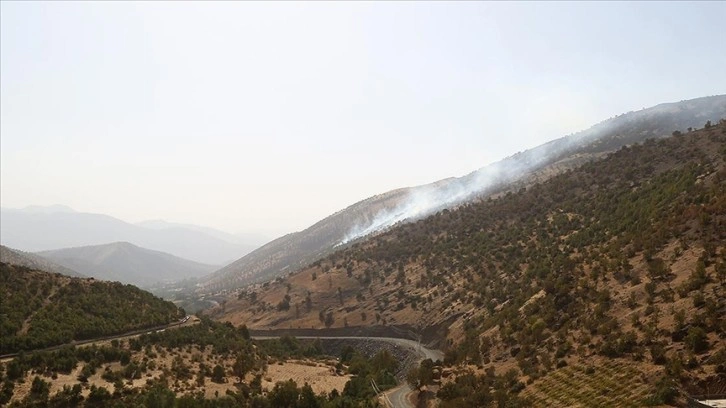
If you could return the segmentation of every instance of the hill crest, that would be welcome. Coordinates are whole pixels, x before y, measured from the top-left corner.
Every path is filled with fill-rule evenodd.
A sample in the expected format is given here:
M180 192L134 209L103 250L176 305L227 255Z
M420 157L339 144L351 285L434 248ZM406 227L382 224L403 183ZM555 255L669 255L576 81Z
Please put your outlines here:
M0 262L2 262L10 265L21 266L36 270L40 270L52 273L57 273L68 276L85 278L86 276L64 266L60 265L38 255L17 250L0 245Z
M361 238L380 233L397 224L421 219L442 210L487 197L493 197L551 177L597 159L626 145L641 142L648 138L669 137L675 129L683 131L701 126L708 120L715 122L726 115L726 94L672 103L661 104L644 110L623 114L599 123L587 130L549 142L537 147L516 154L459 178L449 178L426 185L399 189L380 194L352 205L322 220L305 230L278 238L217 271L202 281L202 291L209 292L239 288L251 283L261 282L285 275Z
M73 247L98 245L109 242L126 241L145 248L165 252L206 264L222 265L247 253L257 246L232 242L211 234L203 227L194 227L178 226L159 228L153 228L132 224L107 215L72 211L55 211L56 206L15 209L2 208L0 215L0 235L3 245L34 252Z
M162 252L139 247L128 242L115 242L107 244L69 248L39 252L38 255L71 269L80 271L84 274L98 279L123 282L141 286L147 286L166 281L174 281L203 276L217 267L199 263Z

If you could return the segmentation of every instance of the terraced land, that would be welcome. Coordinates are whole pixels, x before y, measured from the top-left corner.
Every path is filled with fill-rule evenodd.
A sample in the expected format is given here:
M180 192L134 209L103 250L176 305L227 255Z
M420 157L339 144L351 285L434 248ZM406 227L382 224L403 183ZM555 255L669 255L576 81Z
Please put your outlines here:
M653 389L644 380L644 374L638 370L629 362L614 360L604 360L590 365L580 364L570 365L554 371L526 388L523 393L536 407L636 407L643 406L643 402Z

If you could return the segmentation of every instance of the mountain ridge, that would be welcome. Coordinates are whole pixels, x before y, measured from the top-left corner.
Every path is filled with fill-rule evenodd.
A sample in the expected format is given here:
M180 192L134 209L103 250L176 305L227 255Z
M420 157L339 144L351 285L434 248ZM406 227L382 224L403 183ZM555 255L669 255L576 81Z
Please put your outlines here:
M155 219L153 220L147 220L135 223L134 225L140 226L151 229L189 229L205 233L216 238L229 242L254 248L257 248L270 240L266 235L253 233L231 233L214 228L194 224L170 222L162 219Z
M458 178L452 177L421 186L397 189L368 198L343 209L303 230L276 239L215 272L201 282L201 291L209 292L240 287L282 276L364 236L378 233L395 224L419 219L443 209L454 207L466 202L514 190L596 159L623 146L648 139L670 136L676 130L684 131L703 125L708 119L715 122L726 115L726 94L677 102L666 103L638 111L630 112L602 121L586 130L554 140L496 162Z
M38 255L71 269L78 270L87 275L99 279L119 282L141 286L147 286L166 281L176 281L191 278L199 277L214 270L216 266L199 263L162 252L139 247L128 242L114 242L107 244L75 247L39 252Z
M243 245L223 240L206 232L183 227L173 228L154 229L132 224L108 215L70 211L53 211L54 206L49 207L33 206L30 210L1 208L0 236L3 245L29 252L35 252L62 248L103 244L109 242L126 241L142 247L169 253L203 263L221 265L254 249L254 245Z
M0 262L16 266L21 266L36 270L45 271L51 273L58 273L64 275L73 277L86 278L86 276L78 272L49 260L41 256L35 254L9 248L3 245L0 245Z

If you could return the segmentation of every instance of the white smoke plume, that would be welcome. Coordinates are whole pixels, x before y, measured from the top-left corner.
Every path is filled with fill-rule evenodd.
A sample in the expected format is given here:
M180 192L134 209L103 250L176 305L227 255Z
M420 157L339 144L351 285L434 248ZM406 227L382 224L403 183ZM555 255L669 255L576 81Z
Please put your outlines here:
M400 222L413 221L429 216L444 209L454 207L484 194L493 187L519 180L524 176L562 159L587 160L589 156L576 154L581 147L580 153L604 153L630 142L641 141L648 137L666 137L674 130L702 124L709 118L717 120L726 113L726 94L673 103L662 104L651 108L625 114L603 121L584 131L558 139L484 167L468 175L410 189L409 196L394 208L380 211L372 217L362 220L348 232L338 245L343 245L368 235L381 232Z
M351 229L342 241L337 245L343 245L365 236L383 231L398 223L406 221L413 221L424 218L444 209L453 207L470 200L483 193L488 189L503 182L514 181L541 164L550 156L546 149L538 149L516 155L504 160L485 167L464 177L449 179L436 183L412 188L407 198L394 208L380 211L371 219L367 220Z

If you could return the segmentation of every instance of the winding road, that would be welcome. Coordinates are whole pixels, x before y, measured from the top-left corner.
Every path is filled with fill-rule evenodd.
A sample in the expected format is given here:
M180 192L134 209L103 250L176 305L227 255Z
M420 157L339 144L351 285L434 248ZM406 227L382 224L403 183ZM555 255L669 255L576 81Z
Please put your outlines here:
M361 340L385 342L410 349L418 354L417 364L426 359L437 360L443 360L444 354L439 350L432 349L428 348L416 341L410 339L387 337L363 336L294 336L300 339ZM91 344L101 341L106 341L134 336L151 331L169 329L198 323L198 319L184 320L167 325L138 330L113 336L108 336L100 338L78 341L70 344L77 346ZM395 388L384 392L393 405L393 408L413 408L416 406L410 402L408 398L412 391L408 384L404 384ZM253 339L261 340L279 338L279 336L252 336ZM58 345L43 349L43 351L49 351L61 348L68 345ZM18 353L13 353L8 355L0 356L4 360L12 359Z
M417 364L426 359L437 360L443 360L444 354L439 350L430 349L413 340L407 339L387 337L339 336L294 336L299 339L322 339L343 340L347 339L354 340L380 341L389 343L408 348L418 353ZM386 395L392 404L394 408L413 408L416 406L408 399L413 390L406 383L385 392ZM278 336L252 336L253 339L261 340L279 338Z
M419 356L418 363L426 359L430 359L434 361L444 359L444 353L439 350L435 350L427 348L412 340L404 339L385 338L385 341L390 341L397 344L409 347L418 352ZM415 406L408 398L413 391L407 383L405 383L385 393L388 397L394 408L414 408Z

